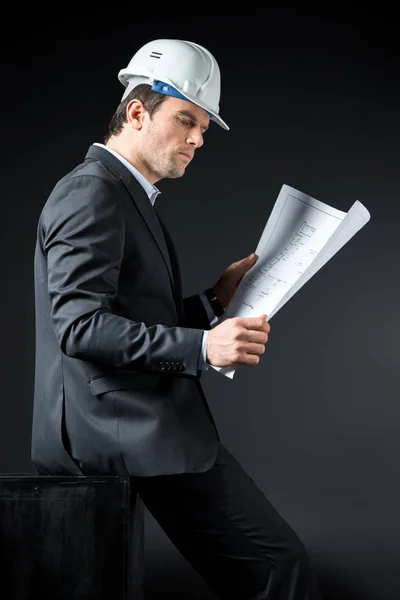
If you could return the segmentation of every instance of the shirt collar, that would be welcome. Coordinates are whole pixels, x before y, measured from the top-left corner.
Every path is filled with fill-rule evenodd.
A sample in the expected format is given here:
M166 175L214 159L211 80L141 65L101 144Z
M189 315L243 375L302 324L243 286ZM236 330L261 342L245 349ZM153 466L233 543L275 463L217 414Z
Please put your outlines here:
M123 163L126 167L133 175L143 187L150 200L151 204L154 205L156 198L161 191L154 185L149 182L133 165L118 153L114 150L104 144L95 142L94 145L104 148L112 154Z

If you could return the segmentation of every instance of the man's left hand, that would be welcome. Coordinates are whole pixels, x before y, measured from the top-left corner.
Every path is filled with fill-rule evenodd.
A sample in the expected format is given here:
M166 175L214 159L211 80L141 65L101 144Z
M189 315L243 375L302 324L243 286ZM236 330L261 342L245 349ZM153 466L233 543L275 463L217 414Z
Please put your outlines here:
M213 287L214 292L221 303L224 309L226 309L234 295L240 282L247 271L256 263L258 257L254 252L251 255L239 261L232 263L222 274L215 285Z

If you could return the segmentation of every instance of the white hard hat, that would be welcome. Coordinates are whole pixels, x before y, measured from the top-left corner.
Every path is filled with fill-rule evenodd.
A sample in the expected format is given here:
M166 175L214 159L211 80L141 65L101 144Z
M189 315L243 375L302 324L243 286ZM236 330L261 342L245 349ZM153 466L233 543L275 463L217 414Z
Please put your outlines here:
M141 83L151 84L153 90L167 95L179 97L189 101L199 106L209 113L211 119L227 131L229 128L219 115L220 83L220 70L217 62L213 55L205 48L192 42L172 39L159 39L147 43L136 52L126 68L119 70L118 79L126 88L122 97L122 101L135 86Z

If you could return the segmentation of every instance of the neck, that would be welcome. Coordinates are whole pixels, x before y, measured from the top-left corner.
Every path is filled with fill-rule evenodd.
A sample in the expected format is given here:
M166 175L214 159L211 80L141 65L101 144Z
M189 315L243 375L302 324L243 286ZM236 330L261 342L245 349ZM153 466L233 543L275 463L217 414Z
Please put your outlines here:
M140 156L140 153L133 146L131 142L129 143L120 135L118 136L111 136L105 145L119 154L139 171L150 183L155 184L157 180L154 177L146 167Z

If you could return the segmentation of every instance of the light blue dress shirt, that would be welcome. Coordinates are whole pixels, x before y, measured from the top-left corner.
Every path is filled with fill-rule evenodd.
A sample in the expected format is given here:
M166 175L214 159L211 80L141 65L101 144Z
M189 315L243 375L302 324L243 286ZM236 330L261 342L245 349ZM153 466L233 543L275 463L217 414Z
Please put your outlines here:
M114 150L101 143L94 143L94 145L104 148L121 161L143 187L152 205L154 205L156 198L161 192L156 186L152 184L127 160ZM208 370L208 364L206 360L206 353L207 341L209 330L204 330L202 342L202 350L198 367L201 370ZM218 319L215 315L213 310L205 295L201 292L200 297L205 307L211 327Z

